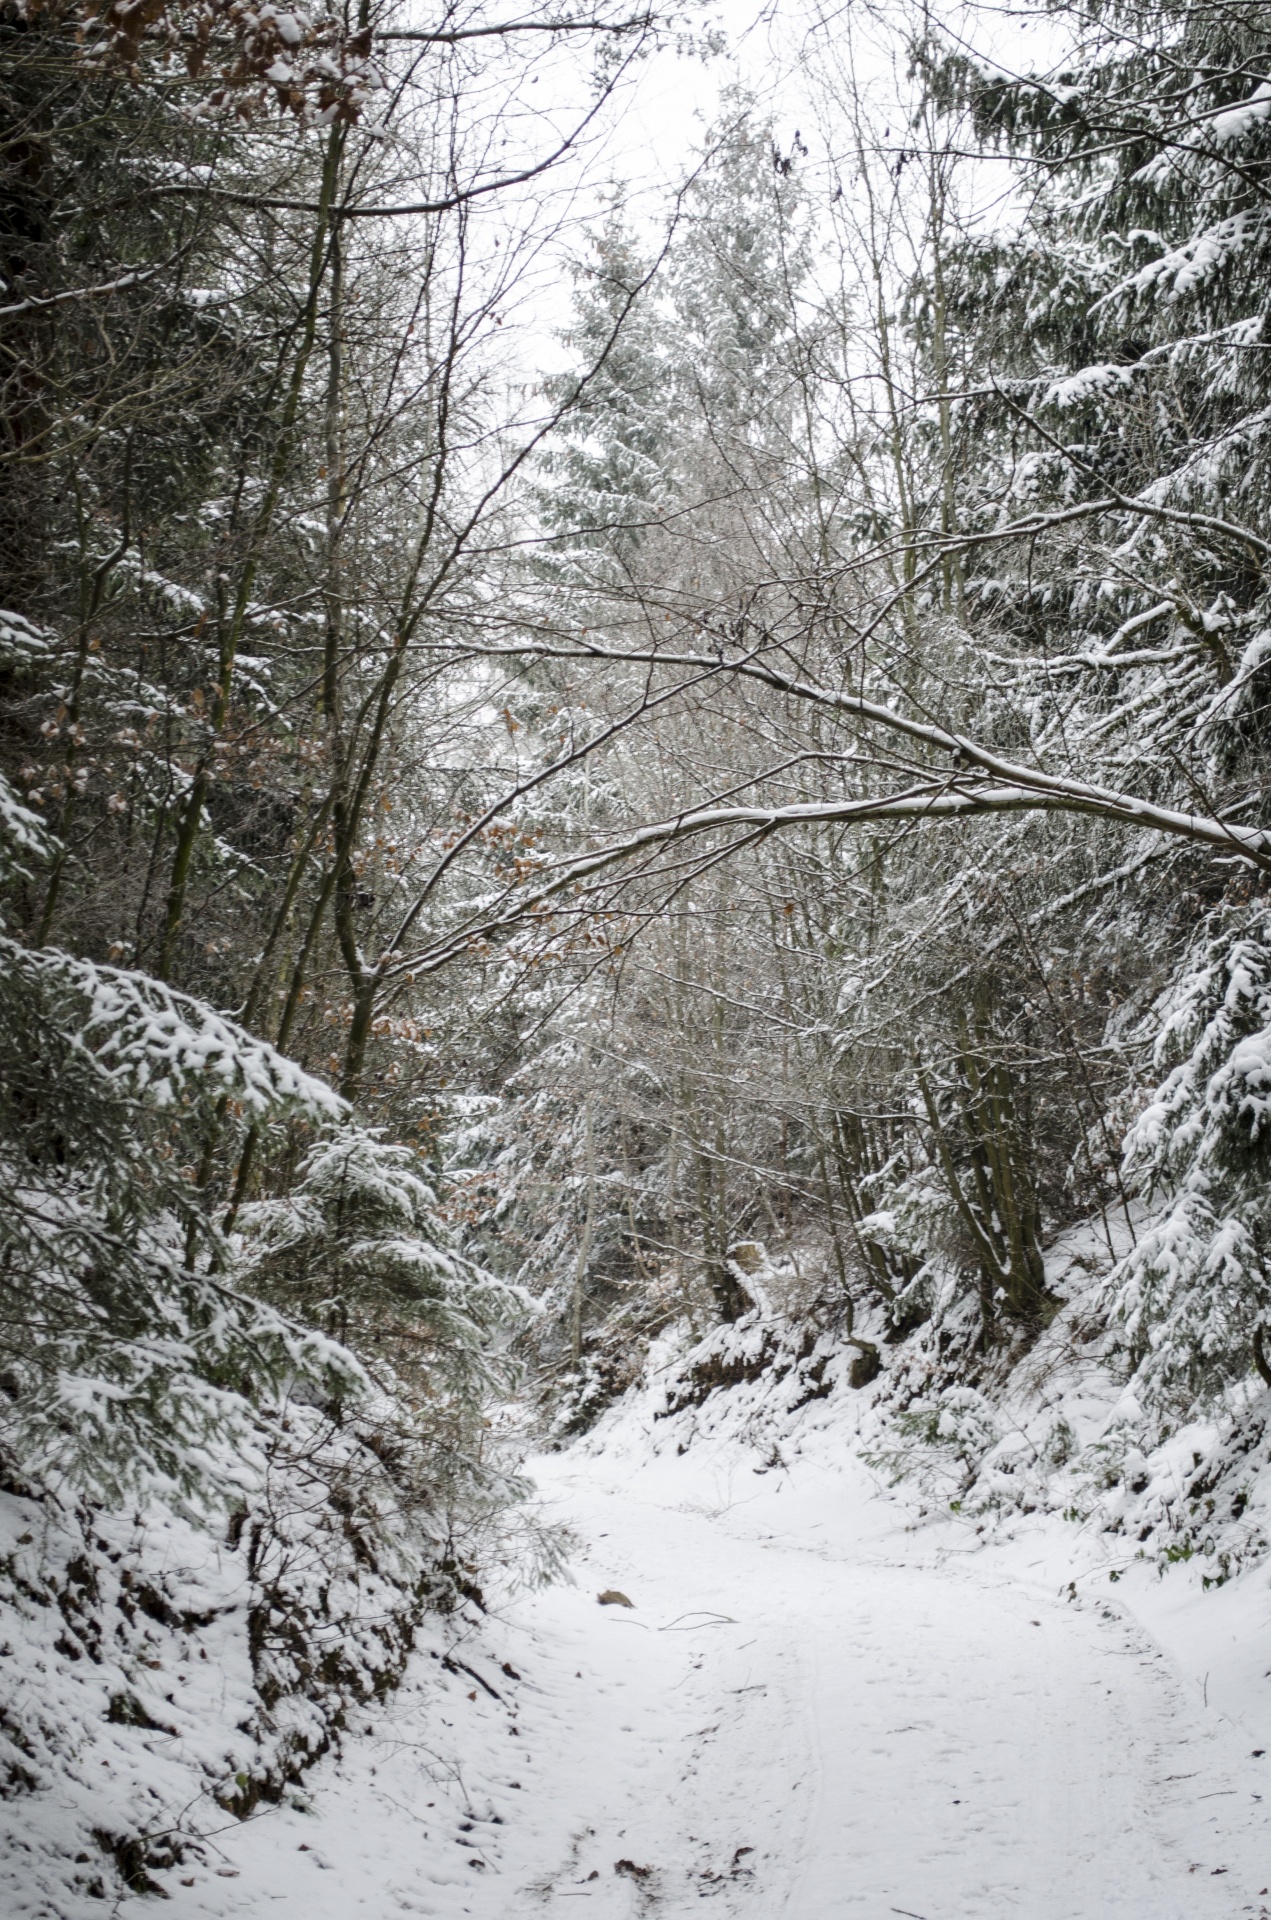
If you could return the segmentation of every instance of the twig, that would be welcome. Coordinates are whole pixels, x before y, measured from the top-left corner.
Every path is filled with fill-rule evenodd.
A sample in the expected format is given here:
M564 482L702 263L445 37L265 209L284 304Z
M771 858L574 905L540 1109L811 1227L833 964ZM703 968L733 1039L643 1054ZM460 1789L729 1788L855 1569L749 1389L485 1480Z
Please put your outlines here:
M680 1626L679 1622L688 1621L697 1625L738 1624L733 1617L720 1614L703 1612L696 1612L674 1617L672 1621L657 1629L659 1631L679 1630L684 1631L692 1631L692 1626Z
M489 1682L464 1662L456 1659L451 1654L442 1655L441 1665L449 1671L461 1671L467 1674L494 1699L502 1705L502 1697Z

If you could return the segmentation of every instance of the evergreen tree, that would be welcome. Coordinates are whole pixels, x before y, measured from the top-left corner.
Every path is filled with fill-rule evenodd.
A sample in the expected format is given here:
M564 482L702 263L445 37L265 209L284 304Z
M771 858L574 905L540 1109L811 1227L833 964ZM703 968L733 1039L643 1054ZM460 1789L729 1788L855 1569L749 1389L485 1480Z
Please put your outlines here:
M565 340L580 369L548 382L549 398L569 403L558 444L544 456L540 511L551 540L549 565L552 574L586 584L595 576L621 578L650 526L668 509L676 494L676 444L671 341L652 262L644 257L619 201L591 237L591 256L575 269L574 319Z
M1151 1014L1155 1065L1170 1070L1126 1138L1128 1172L1142 1190L1149 1212L1137 1243L1108 1279L1106 1298L1123 1352L1145 1404L1165 1423L1222 1402L1225 1391L1255 1370L1271 1387L1271 1368L1264 1342L1271 1306L1267 1253L1271 1240L1271 928L1264 900L1218 910L1201 933L1184 969Z
M294 1390L342 1400L364 1391L363 1372L349 1351L246 1297L233 1283L230 1252L193 1179L209 1123L227 1106L240 1140L248 1126L326 1125L341 1113L331 1091L209 1007L142 974L19 943L0 935L0 1073L5 1091L0 1117L0 1252L6 1303L0 1335L0 1435L13 1468L40 1481L66 1484L107 1502L156 1496L215 1505L251 1484L256 1407ZM32 816L9 798L4 815L10 855L55 850Z

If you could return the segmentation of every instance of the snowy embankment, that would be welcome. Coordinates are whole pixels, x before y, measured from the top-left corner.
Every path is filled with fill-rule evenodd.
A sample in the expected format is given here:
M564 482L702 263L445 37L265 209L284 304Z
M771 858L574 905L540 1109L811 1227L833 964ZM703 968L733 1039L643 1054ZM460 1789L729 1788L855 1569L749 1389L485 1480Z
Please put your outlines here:
M1189 1920L1270 1913L1271 1590L1262 1564L1205 1593L1193 1567L1130 1562L1118 1537L1039 1508L986 1533L983 1519L949 1513L918 1526L860 1459L874 1395L846 1386L847 1355L810 1352L791 1370L735 1365L735 1381L667 1415L688 1381L682 1364L617 1406L582 1444L535 1464L550 1510L577 1530L576 1583L512 1597L486 1617L470 1606L422 1638L399 1691L352 1720L341 1751L317 1763L302 1791L212 1836L202 1860L160 1874L174 1920L410 1914L491 1920L583 1909L598 1916L681 1915L714 1898L721 1913L814 1920L906 1914L928 1920ZM633 1603L597 1604L612 1589Z
M124 1888L153 1893L203 1855L202 1837L283 1796L362 1704L389 1693L404 1670L424 1596L459 1598L436 1568L422 1569L415 1541L387 1502L376 1512L353 1425L339 1431L300 1407L259 1434L268 1447L253 1510L204 1526L156 1501L124 1513L66 1504L16 1480L0 1481L0 1913L58 1916L97 1913Z

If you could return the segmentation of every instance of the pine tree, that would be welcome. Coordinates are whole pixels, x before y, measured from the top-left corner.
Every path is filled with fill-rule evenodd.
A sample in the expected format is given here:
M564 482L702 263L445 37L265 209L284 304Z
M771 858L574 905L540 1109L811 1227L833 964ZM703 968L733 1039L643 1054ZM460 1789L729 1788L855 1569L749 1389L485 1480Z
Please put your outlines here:
M647 530L672 503L677 490L671 341L652 262L643 253L618 202L591 238L591 256L576 267L573 321L565 339L581 371L562 375L548 383L549 398L569 403L557 444L543 459L539 509L551 543L547 550L551 575L584 584L622 574Z
M1271 1244L1271 916L1263 899L1219 911L1202 931L1187 964L1150 1016L1156 1067L1169 1071L1127 1137L1127 1171L1142 1190L1149 1213L1137 1243L1109 1278L1105 1296L1125 1355L1145 1403L1157 1417L1186 1418L1194 1409L1211 1407L1254 1369L1270 1387L1271 1377L1264 1341L1271 1305L1267 1252Z
M157 1496L216 1506L251 1482L256 1407L296 1389L327 1399L356 1397L366 1388L362 1370L347 1349L250 1299L234 1285L229 1250L194 1178L208 1126L227 1104L240 1140L248 1126L328 1125L342 1110L329 1089L204 1004L135 971L97 965L54 948L32 948L0 933L0 1258L7 1300L0 1337L0 1438L20 1473L106 1501ZM44 828L9 795L3 812L10 858L57 853Z

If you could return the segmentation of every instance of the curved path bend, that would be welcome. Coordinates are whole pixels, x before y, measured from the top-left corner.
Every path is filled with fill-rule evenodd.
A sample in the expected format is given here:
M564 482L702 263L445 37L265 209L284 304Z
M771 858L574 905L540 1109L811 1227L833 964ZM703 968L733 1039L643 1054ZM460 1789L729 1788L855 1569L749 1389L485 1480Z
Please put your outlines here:
M775 1920L1271 1920L1271 1756L1255 1757L1248 1723L1209 1704L1102 1584L1068 1599L1050 1559L932 1548L850 1463L840 1472L757 1473L738 1452L635 1465L600 1450L538 1463L551 1509L577 1533L576 1583L514 1598L500 1616L421 1647L409 1683L314 1774L303 1801L221 1834L205 1865L172 1882L171 1919L386 1920L395 1914L498 1920L544 1915L623 1920L703 1914ZM596 1594L613 1588L634 1603L599 1606Z

